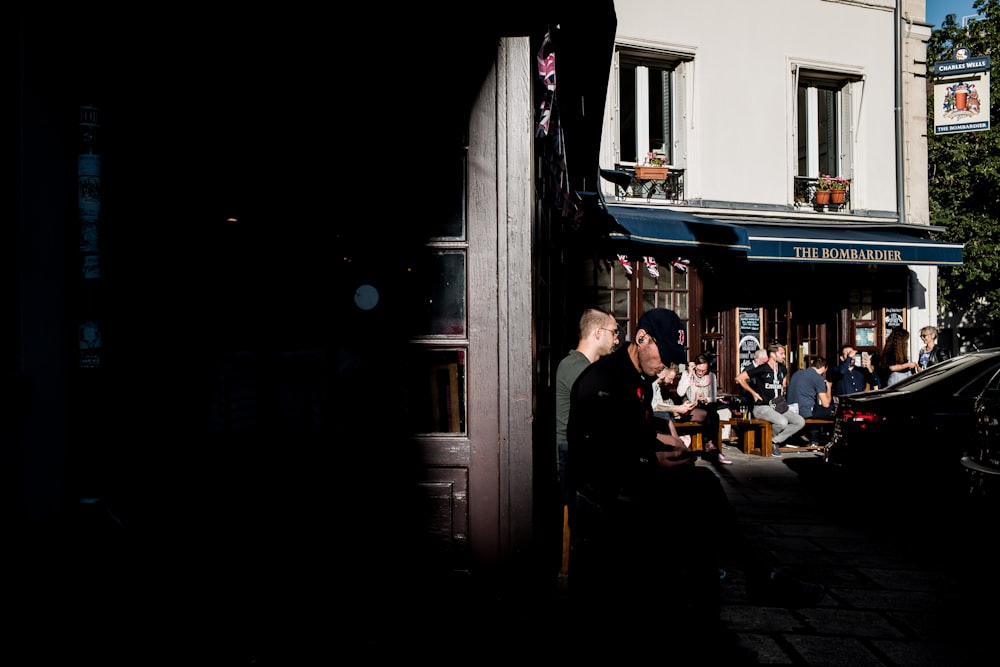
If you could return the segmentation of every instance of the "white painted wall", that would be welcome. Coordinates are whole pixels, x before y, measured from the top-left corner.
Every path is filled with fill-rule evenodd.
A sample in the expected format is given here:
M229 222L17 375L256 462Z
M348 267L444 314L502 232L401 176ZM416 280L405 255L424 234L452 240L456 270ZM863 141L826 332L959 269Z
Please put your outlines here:
M618 41L653 44L694 54L688 106L688 149L685 180L686 199L791 205L795 149L793 103L795 93L791 62L796 60L861 72L866 82L860 99L861 117L855 144L855 183L851 190L854 209L896 211L894 64L893 0L878 0L871 2L836 2L825 0L721 0L709 3L644 0L616 0ZM610 123L606 123L602 151L602 165L612 166ZM919 6L922 22L924 0L914 0L906 4ZM609 102L615 98L614 88L610 88Z
M864 79L862 94L853 100L860 113L853 150L852 209L887 214L897 211L895 67L895 0L717 0L707 3L655 0L616 0L618 42L693 56L686 82L687 151L683 159L686 200L792 206L795 169L795 91L791 63L808 63L816 68L858 72ZM925 25L925 0L900 0L904 193L903 223L929 225L927 178L925 44L932 29ZM910 331L937 322L937 267L912 267L907 299ZM601 152L601 166L614 165L611 106L617 97L612 70ZM711 206L697 211L712 214ZM912 336L915 351L920 337Z

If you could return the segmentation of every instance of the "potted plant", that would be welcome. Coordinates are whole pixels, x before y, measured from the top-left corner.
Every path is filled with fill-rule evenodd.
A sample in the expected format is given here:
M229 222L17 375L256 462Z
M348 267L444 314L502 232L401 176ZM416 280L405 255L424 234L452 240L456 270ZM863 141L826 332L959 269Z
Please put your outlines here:
M822 174L817 181L815 192L815 203L818 205L824 205L829 203L830 199L830 194L833 183L833 179L831 176Z
M816 203L827 203L825 202L820 202L820 192L828 192L829 202L832 204L843 204L847 196L847 189L852 182L842 176L831 176L827 174L821 174L818 181L816 181Z
M830 191L830 202L834 204L844 204L846 197L846 192L849 186L849 180L841 176L837 176L831 180L829 189Z
M833 203L840 204L844 203L847 189L850 183L849 179L840 176L834 177L822 173L817 181L815 194L816 204L822 204Z
M664 180L668 172L668 168L663 157L651 151L647 153L645 165L636 165L636 175L638 179L653 180Z

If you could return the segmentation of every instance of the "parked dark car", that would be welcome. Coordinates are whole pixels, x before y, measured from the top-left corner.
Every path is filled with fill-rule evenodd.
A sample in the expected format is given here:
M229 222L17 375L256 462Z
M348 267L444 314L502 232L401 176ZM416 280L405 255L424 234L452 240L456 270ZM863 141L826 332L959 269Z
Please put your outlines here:
M823 455L827 463L849 470L878 473L883 481L925 481L929 475L939 484L965 484L961 459L976 438L975 403L986 385L1000 370L1000 347L960 355L931 367L888 387L840 397L835 418L834 434Z
M961 459L969 484L970 493L974 496L995 500L1000 499L1000 370L992 376L976 400L974 406L976 437L966 455Z

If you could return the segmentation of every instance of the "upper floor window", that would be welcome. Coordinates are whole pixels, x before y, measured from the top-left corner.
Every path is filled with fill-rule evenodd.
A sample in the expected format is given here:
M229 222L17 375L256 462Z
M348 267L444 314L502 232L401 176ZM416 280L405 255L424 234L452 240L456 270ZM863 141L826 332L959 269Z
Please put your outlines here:
M795 71L797 96L796 100L797 176L815 178L825 174L852 179L854 169L853 142L856 123L852 102L855 82L860 81L859 77L838 72L828 72L798 67Z
M618 49L617 54L616 79L614 89L616 94L615 117L615 133L617 144L614 149L616 163L643 164L651 152L669 164L679 165L682 160L685 139L679 119L683 114L685 60L667 54L651 53L630 49Z

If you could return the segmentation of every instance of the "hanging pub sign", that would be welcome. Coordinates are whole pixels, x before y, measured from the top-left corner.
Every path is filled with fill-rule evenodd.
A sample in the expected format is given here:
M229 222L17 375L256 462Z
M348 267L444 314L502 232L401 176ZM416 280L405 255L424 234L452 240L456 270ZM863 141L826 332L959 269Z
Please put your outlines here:
M933 65L934 85L934 134L946 134L990 130L990 56L971 56L966 48L960 46L956 51L956 60L938 62Z

